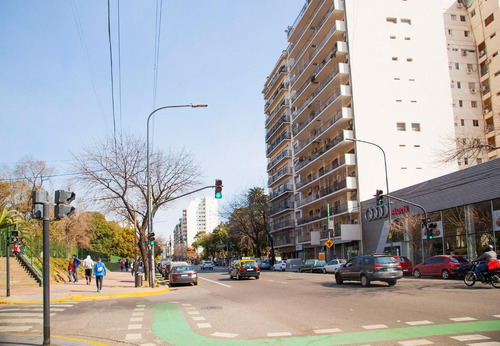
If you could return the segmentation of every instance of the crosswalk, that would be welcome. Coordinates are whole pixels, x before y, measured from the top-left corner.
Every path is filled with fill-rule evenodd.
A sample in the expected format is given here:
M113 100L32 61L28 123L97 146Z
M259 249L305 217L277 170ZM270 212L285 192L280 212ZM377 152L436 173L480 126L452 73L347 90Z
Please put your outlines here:
M43 304L31 304L29 305L0 305L0 333L19 332L24 332L43 327ZM55 316L59 313L62 312L78 303L79 302L73 302L69 303L57 303L51 304L50 313L50 317Z

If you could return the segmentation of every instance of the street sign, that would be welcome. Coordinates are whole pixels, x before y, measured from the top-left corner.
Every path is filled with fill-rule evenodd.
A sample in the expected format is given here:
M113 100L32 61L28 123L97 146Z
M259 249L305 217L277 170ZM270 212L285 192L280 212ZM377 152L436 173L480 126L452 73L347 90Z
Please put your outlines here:
M188 254L194 254L195 253L195 249L193 248L188 248Z
M325 243L325 245L329 248L331 248L334 244L329 238Z

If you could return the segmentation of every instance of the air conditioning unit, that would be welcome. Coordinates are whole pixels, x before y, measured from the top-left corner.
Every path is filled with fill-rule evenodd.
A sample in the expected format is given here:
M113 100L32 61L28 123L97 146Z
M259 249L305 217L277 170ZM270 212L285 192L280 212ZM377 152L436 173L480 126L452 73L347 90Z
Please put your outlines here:
M462 56L466 56L467 55L467 51L466 50L462 50L461 52Z
M467 73L472 73L473 71L473 69L472 68L468 68L467 71Z
M474 94L476 93L476 89L475 88L471 88L470 91L473 95Z

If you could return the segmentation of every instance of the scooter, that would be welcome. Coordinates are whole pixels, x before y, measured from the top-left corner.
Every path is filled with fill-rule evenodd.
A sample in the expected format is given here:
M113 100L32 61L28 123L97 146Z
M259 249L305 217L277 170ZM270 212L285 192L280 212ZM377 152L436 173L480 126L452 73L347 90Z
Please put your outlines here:
M464 282L467 286L471 287L477 282L475 281L480 281L485 284L490 284L496 288L500 288L500 269L489 270L485 272L485 271L482 272L482 276L480 280L477 277L475 270L476 267L479 263L475 260L472 264L471 268L466 274L464 278Z

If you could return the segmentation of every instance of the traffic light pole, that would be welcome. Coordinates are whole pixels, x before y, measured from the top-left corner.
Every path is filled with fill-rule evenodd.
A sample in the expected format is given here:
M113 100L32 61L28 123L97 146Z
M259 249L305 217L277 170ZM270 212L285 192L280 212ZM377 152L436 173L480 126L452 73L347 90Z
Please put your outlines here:
M43 330L43 346L50 345L50 272L49 268L50 264L50 246L49 248L50 241L49 236L50 212L48 203L43 203L43 272L43 319L44 323Z

